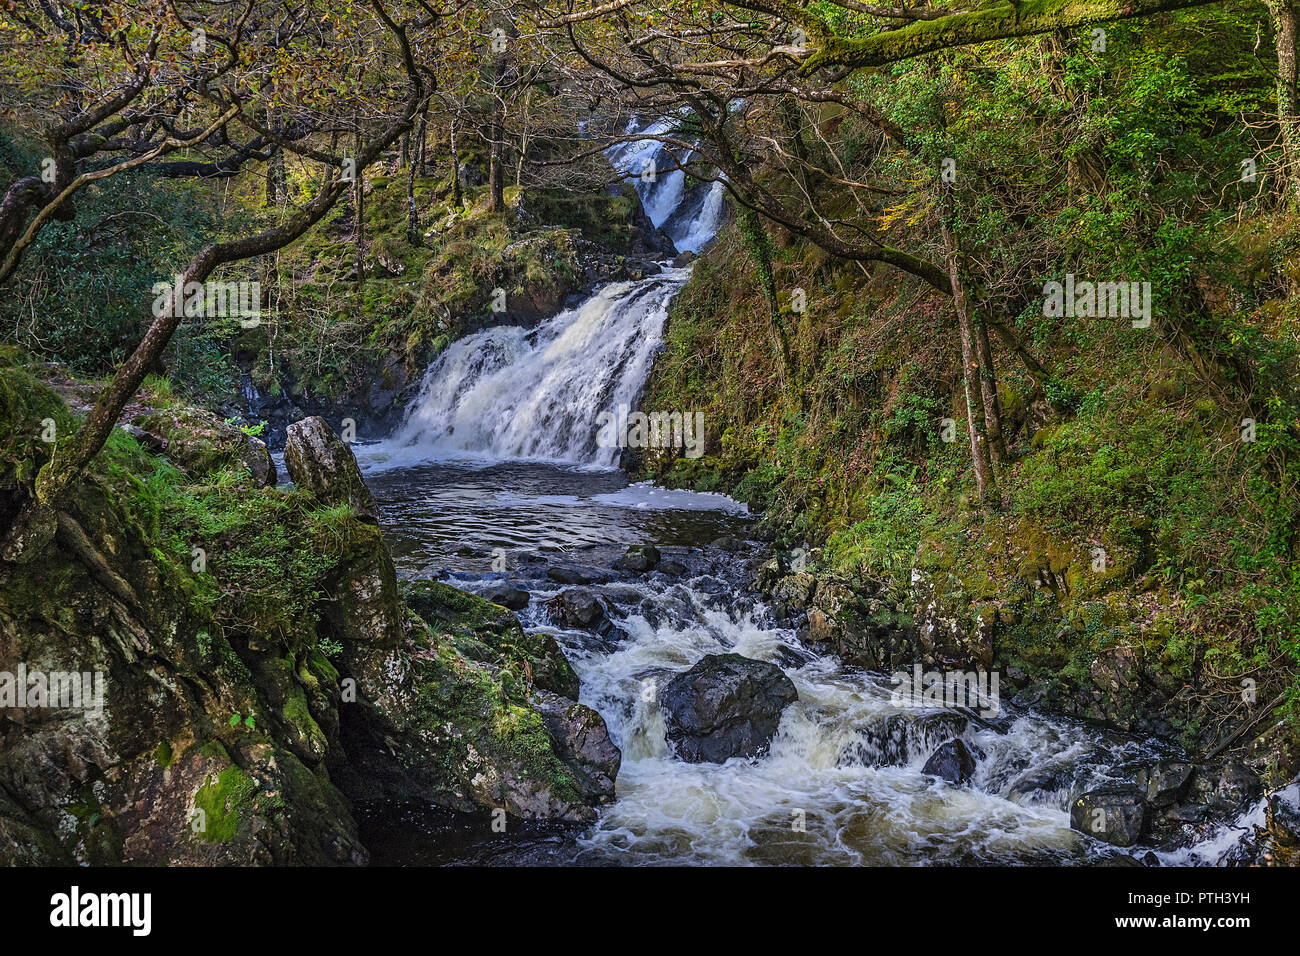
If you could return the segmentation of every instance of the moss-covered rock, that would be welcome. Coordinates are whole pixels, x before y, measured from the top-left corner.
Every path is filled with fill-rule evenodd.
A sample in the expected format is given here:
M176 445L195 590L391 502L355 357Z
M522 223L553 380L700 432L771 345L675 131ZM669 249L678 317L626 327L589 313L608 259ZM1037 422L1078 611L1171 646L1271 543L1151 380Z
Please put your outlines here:
M162 453L196 479L202 479L233 466L243 465L247 470L258 487L273 486L276 482L276 470L265 443L203 409L190 406L175 406L163 409L154 409L136 416L131 423L136 437Z
M548 726L539 702L543 686L577 694L576 677L552 641L526 635L507 611L444 586L424 589L421 606L437 628L406 610L380 529L344 503L329 505L310 491L251 487L243 461L186 475L118 430L61 507L54 536L20 563L0 561L0 674L87 674L83 699L0 709L0 864L361 864L367 860L348 801L373 795L415 795L464 810L493 806L533 819L588 820L596 804L612 795L613 768L600 777L602 721L590 715L570 721L572 740ZM0 362L1 435L0 451L17 495L24 495L32 473L15 462L41 441L34 413L71 428L66 408L24 372Z
M440 582L418 581L406 584L402 592L407 605L430 625L449 635L463 654L481 662L523 669L536 687L570 699L578 699L579 679L552 635L525 632L514 614L500 606Z

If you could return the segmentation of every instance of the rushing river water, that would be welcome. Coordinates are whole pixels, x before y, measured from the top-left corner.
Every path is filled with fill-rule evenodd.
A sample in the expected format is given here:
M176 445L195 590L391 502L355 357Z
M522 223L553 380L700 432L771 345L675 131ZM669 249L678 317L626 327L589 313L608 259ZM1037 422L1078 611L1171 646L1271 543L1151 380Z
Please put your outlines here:
M1071 793L1124 779L1124 765L1171 755L1164 745L1004 706L996 721L977 723L951 711L899 709L886 676L854 670L801 644L747 586L764 552L749 536L751 516L728 498L633 485L614 467L619 450L596 444L597 415L637 400L659 346L671 297L690 275L687 269L670 269L642 281L607 285L582 304L528 330L507 325L457 341L428 369L421 394L392 438L357 449L402 575L442 578L474 592L506 579L532 596L519 617L526 628L554 633L581 678L581 701L601 713L623 755L615 799L585 831L515 825L507 835L492 835L481 822L419 807L393 807L363 818L364 835L376 863L662 864L1008 864L1100 862L1121 852L1071 830L1067 808ZM725 652L777 663L794 682L800 699L785 710L771 752L762 758L693 765L672 756L654 696L641 693L647 680L664 681L709 654ZM722 196L717 184L688 190L677 174L637 186L651 215L684 248L699 248L717 226ZM554 627L540 606L564 588L545 574L555 564L582 569L615 613L621 635L613 641ZM921 770L934 748L955 736L965 740L979 760L971 786L955 787ZM656 544L671 571L638 576L609 570L630 544ZM1148 862L1219 862L1236 840L1225 830L1201 847L1149 857ZM623 169L634 171L656 156L657 144L641 144L611 153Z
M621 473L547 463L446 461L384 468L382 447L359 450L384 516L385 531L403 575L441 577L473 592L505 579L531 592L531 604L518 615L527 628L554 633L582 679L581 701L602 713L623 756L615 800L586 831L528 828L499 837L442 813L404 807L372 828L371 849L380 863L474 862L552 864L768 863L773 864L1005 864L1097 862L1120 852L1069 829L1070 792L1123 780L1123 765L1170 755L1160 743L1105 732L1094 726L1020 711L1004 701L1002 716L987 727L946 711L902 710L892 702L887 676L855 670L805 647L745 586L759 551L734 553L709 546L719 537L745 537L750 520L741 507L720 496L670 492L629 484ZM730 652L779 664L795 683L800 699L786 710L770 754L757 760L735 758L722 765L685 763L671 755L657 706L642 695L645 680L663 681L711 653ZM565 587L547 580L546 569L559 564L606 577L585 586L607 599L625 636L613 642L553 626L539 605ZM980 757L973 783L960 789L921 771L933 748L957 735ZM655 543L683 572L633 577L608 571L630 543ZM1230 842L1199 857L1189 852L1162 855L1165 862L1211 862ZM504 555L506 571L492 570Z

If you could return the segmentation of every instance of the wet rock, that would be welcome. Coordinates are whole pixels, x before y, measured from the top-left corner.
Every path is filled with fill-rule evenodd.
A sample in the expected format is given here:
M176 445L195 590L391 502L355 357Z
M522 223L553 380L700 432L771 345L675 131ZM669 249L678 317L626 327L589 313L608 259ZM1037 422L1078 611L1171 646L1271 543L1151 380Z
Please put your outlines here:
M544 606L551 620L563 626L583 630L596 630L600 624L608 619L608 611L603 600L590 591L577 588L570 588L546 602Z
M1263 793L1263 786L1258 776L1239 760L1224 760L1205 766L1197 766L1186 796L1190 802L1205 804L1220 812L1231 812L1243 808L1247 803L1259 799Z
M1083 793L1071 801L1071 827L1104 842L1123 847L1133 846L1139 842L1147 830L1149 813L1148 805L1143 793L1135 787L1123 786L1107 786Z
M732 654L706 656L689 670L668 682L659 698L668 738L678 757L689 762L723 762L734 756L760 756L766 753L778 727L783 709L799 698L794 683L775 665Z
M1132 856L1124 854L1114 854L1104 858L1098 862L1098 866L1117 868L1141 868L1150 865Z
M247 469L256 485L260 487L273 486L276 481L276 470L266 445L261 439L250 435L206 410L190 407L178 407L147 412L136 416L129 427L130 433L150 449L162 453L195 478L202 478L233 466L241 466Z
M1300 865L1300 781L1269 795L1265 807L1264 850L1265 859L1270 865L1293 866Z
M286 433L285 464L291 478L298 487L313 493L323 502L330 505L350 505L358 518L378 523L378 509L364 481L351 449L337 437L328 424L318 416L312 416L289 426Z
M609 802L615 797L615 782L621 762L621 752L611 739L604 721L597 712L586 706L552 694L538 694L536 706L556 747L557 755L573 772L585 801L593 805Z
M1166 818L1172 822L1197 824L1205 822L1215 815L1214 808L1206 804L1192 803L1182 803L1169 808L1166 812Z
M658 572L665 575L677 577L686 573L688 569L684 564L675 560L669 559L659 561L655 569Z
M959 739L952 739L941 745L930 757L922 768L923 773L939 777L955 785L963 785L969 782L976 770L976 759L965 742Z
M637 573L645 573L654 569L661 559L660 551L652 545L636 545L628 548L626 554L615 562L614 567L619 570Z
M672 261L673 268L683 268L696 260L697 256L694 252L686 251L678 254Z
M574 565L554 565L547 569L546 577L553 582L565 585L588 585L598 583L603 583L611 579L611 575L607 572L602 570Z
M1182 761L1166 760L1151 766L1140 769L1135 777L1135 784L1145 792L1149 804L1154 808L1165 808L1171 806L1182 796L1193 773L1193 765Z
M489 586L480 594L488 601L514 611L519 611L526 607L531 599L528 592L510 585L502 583Z
M1012 782L1008 789L1010 795L1028 796L1038 794L1054 794L1069 789L1072 779L1071 766L1065 761L1054 761L1046 765L1032 768L1024 772Z
M950 711L941 711L921 714L911 721L908 727L908 736L923 750L933 750L937 744L961 736L965 731L969 723L968 719L961 714Z
M723 551L731 553L736 553L744 551L748 549L748 544L744 541L733 536L725 536L717 539L711 543L710 547Z

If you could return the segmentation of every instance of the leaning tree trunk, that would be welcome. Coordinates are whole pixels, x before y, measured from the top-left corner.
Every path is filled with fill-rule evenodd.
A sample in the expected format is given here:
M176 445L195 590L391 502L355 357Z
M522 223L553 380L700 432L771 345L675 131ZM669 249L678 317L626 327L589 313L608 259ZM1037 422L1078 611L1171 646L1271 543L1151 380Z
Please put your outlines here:
M942 231L961 343L964 393L967 407L969 434L977 492L982 507L986 510L998 510L1001 506L990 456L979 354L978 337L969 296L963 279L959 253L945 213Z
M0 560L23 561L36 552L53 536L59 503L107 440L127 402L135 395L148 371L154 367L185 315L185 296L173 290L160 314L154 314L145 336L130 357L121 365L76 433L58 440L53 454L36 477L33 497L25 502L0 543ZM290 216L280 225L251 236L210 245L201 250L181 272L180 289L192 282L203 283L218 266L274 252L300 236L330 210L347 188L341 179L330 179L310 203Z
M58 438L49 461L37 473L30 496L22 504L0 540L0 560L22 562L30 559L52 540L57 527L60 504L104 445L128 402L134 397L148 370L156 363L185 315L185 287L191 283L204 283L219 266L272 253L295 241L332 209L348 188L343 178L329 172L313 200L288 215L279 224L255 234L205 246L182 271L178 291L174 286L163 309L151 310L151 324L138 346L118 369L77 431ZM358 174L411 127L424 94L425 83L410 54L404 29L390 22L381 7L379 13L404 46L411 89L405 110L386 130L362 149L359 135L354 162Z

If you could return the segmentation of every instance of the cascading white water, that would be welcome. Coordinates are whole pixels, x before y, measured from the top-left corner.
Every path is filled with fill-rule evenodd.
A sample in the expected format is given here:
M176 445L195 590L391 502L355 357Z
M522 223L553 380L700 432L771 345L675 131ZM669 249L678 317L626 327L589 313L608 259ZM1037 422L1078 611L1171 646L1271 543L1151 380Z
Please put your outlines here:
M686 172L679 168L686 157L675 156L670 147L657 139L648 138L615 145L606 153L617 169L628 174L628 180L636 188L646 212L656 227L664 228L680 252L698 253L717 231L724 211L725 187L721 182L699 183L688 189ZM641 129L636 119L629 123L624 135L649 137L672 136L676 124L670 119L660 119Z
M607 468L617 464L618 447L599 447L600 413L635 403L660 343L669 303L689 275L688 269L668 270L647 280L610 284L576 308L564 311L531 331L511 326L494 327L456 341L429 367L421 394L397 433L369 456L391 465L438 457L557 460Z
M1111 738L1082 725L1024 715L999 734L945 712L899 710L885 681L844 667L835 657L810 651L789 629L773 625L761 604L731 606L716 583L700 578L689 583L625 582L614 587L625 603L634 589L652 614L634 608L618 623L627 635L613 650L592 646L584 634L547 628L544 613L525 612L531 626L554 631L581 677L583 702L601 712L623 754L617 801L603 811L599 824L582 839L584 855L597 861L642 864L696 862L735 865L769 863L905 865L928 861L956 863L1081 862L1108 851L1070 829L1069 794L1108 782L1109 767L1157 754L1138 741ZM646 693L647 683L660 686L707 654L728 653L779 663L798 689L799 700L786 709L769 755L757 760L735 758L721 765L684 763L671 754L655 693ZM956 788L921 772L928 755L952 736L963 737L980 757L972 787ZM538 606L549 592L534 592Z
M427 370L421 392L393 437L366 452L367 467L387 467L436 458L530 459L571 462L598 467L614 467L621 449L599 446L600 414L635 404L657 352L671 299L690 276L689 269L668 269L641 281L609 284L577 307L563 311L530 331L514 326L494 326L454 342ZM657 227L666 224L678 250L698 252L714 235L724 213L724 190L720 182L686 189L686 175L679 170L651 177L639 175L645 166L667 168L676 162L657 140L645 140L611 147L610 161L634 182L649 217ZM648 136L669 132L672 124L664 119L642 131Z

